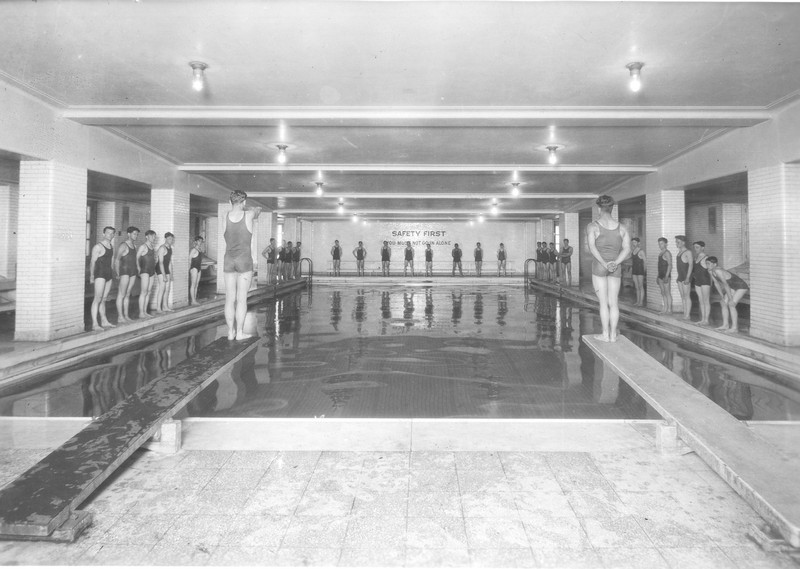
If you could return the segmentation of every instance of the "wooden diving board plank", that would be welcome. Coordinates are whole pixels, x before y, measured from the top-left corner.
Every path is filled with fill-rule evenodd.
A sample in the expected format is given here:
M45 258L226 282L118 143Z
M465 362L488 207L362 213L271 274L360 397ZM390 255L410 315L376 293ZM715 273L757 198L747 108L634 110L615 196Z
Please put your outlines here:
M66 522L75 524L76 508L136 450L156 433L159 428L209 384L255 347L258 337L242 341L230 341L225 338L218 339L158 378L152 381L99 417L0 491L0 539L65 539L54 532ZM71 538L76 538L81 528Z
M592 336L586 335L581 338L609 368L625 381L657 411L667 422L676 426L679 436L746 501L795 548L800 546L800 493L798 483L800 472L800 461L786 455L756 435L748 427L711 401L622 335L616 342L610 343L601 341Z

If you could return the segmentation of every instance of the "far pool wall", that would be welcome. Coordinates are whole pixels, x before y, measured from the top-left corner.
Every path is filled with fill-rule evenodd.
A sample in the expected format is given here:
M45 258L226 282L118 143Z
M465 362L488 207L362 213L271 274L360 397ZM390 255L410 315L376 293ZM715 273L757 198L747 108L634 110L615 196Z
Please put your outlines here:
M504 243L508 257L508 268L513 267L519 275L523 269L525 259L531 257L535 250L536 235L534 222L505 222L488 220L483 223L470 226L464 222L370 222L367 226L347 220L303 222L302 229L303 255L312 259L316 273L326 275L331 257L330 252L335 239L339 240L343 250L343 261L354 261L352 251L361 239L368 253L367 267L380 262L380 251L383 241L388 241L392 250L392 271L403 268L403 251L406 241L411 241L415 251L415 268L424 270L424 251L430 241L434 254L434 263L452 262L451 250L456 242L464 251L462 262L472 263L476 243L480 242L484 251L484 270L488 272L496 268L496 252L500 242Z

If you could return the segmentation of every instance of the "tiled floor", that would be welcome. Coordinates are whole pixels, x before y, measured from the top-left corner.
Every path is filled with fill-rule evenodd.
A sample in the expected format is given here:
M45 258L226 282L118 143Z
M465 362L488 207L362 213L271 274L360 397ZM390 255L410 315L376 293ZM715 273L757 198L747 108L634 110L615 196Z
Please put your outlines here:
M83 507L95 513L94 523L74 545L0 541L0 561L5 564L142 565L400 566L704 568L797 567L788 555L763 552L745 536L749 523L760 524L760 518L693 454L662 456L649 447L607 452L502 452L428 451L394 452L242 451L183 451L173 456L141 451ZM45 451L1 450L3 481L35 462Z

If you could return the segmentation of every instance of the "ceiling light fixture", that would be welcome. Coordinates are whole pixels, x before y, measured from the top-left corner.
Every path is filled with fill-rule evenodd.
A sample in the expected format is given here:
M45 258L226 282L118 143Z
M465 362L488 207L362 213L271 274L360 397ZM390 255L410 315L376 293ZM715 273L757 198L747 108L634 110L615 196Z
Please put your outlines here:
M556 153L559 147L558 145L548 145L546 148L548 152L548 164L555 165L558 161Z
M193 77L192 83L192 87L195 91L199 92L204 89L205 83L204 70L208 68L208 65L206 63L198 61L192 61L188 63L192 69Z
M642 85L641 80L641 70L645 63L639 62L632 62L626 65L626 67L630 72L630 76L629 87L632 92L636 93L640 91Z
M324 183L321 181L316 181L315 183L317 187L316 191L316 195L321 197L324 193L323 188Z
M514 197L518 197L520 193L519 187L520 183L518 182L512 182L512 184L511 195Z
M289 145L279 144L275 146L277 147L279 151L278 158L278 162L282 164L286 163L288 158L286 152L286 148L287 150L288 146Z

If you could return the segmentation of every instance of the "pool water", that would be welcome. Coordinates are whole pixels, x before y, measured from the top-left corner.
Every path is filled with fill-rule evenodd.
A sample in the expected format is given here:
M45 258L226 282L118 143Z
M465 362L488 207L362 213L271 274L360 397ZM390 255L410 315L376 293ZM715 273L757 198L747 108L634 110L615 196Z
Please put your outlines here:
M261 336L258 347L200 393L179 416L226 417L457 418L641 419L658 417L623 381L603 381L602 366L580 341L580 335L598 332L599 322L596 312L551 295L524 291L520 286L423 286L315 287L254 306ZM0 392L0 415L55 416L95 416L225 333L224 324L214 323L108 357L100 358L14 391ZM800 394L789 379L748 369L654 336L633 326L623 326L622 333L737 418L748 420L796 420L800 418Z

